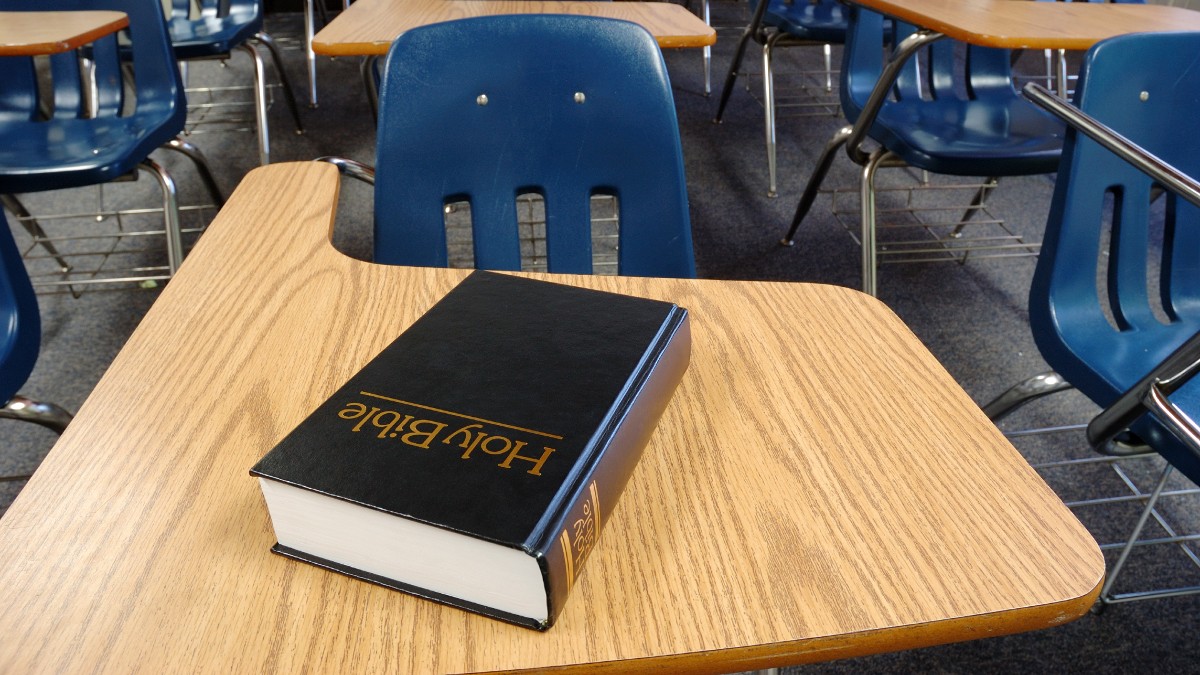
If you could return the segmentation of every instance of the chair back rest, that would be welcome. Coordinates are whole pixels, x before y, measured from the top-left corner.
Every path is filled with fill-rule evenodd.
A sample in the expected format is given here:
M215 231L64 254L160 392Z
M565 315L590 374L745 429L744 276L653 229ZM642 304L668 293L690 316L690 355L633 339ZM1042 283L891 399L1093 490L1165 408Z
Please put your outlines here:
M262 0L162 0L169 22L193 22L204 28L194 34L196 39L200 38L205 31L221 31L224 27L225 19L239 25L252 22L261 28L263 11Z
M124 12L129 18L129 27L123 30L120 47L116 36L101 38L88 47L86 55L94 64L96 91L96 119L127 114L147 118L144 127L165 124L174 129L171 136L182 130L186 114L185 97L177 66L171 51L162 6L158 0L5 0L4 8L13 11L54 10L58 11L111 10ZM88 79L81 74L79 52L67 52L50 57L50 71L53 85L49 116L60 119L92 117L82 94L81 83ZM36 78L29 75L33 72L32 60L24 57L11 57L0 60L0 109L8 110L10 103L27 120L40 119ZM128 91L123 76L121 51L129 55L125 66L133 72L133 101L126 101ZM145 144L136 154L147 154L163 141L150 134Z
M38 304L27 272L1 208L0 210L0 407L8 402L24 385L35 364L40 346L40 318Z
M925 47L923 54L908 60L896 81L892 94L897 100L942 102L1018 96L1013 85L1009 50L966 45L950 38L944 38ZM843 55L840 94L843 112L850 122L856 120L876 83L881 78L887 45L897 44L918 30L915 26L905 22L885 19L880 13L852 4L849 9L849 23ZM955 54L961 50L965 51L965 58L959 59Z
M1037 345L1050 366L1101 406L1106 406L1200 328L1200 209L1169 193L1164 194L1146 175L1091 140L1069 128L1066 138L1044 239L1031 290L1029 306L1031 326ZM1159 33L1122 36L1099 43L1086 54L1075 94L1076 106L1189 176L1200 177L1200 136L1192 132L1200 102L1200 65L1180 56L1200 53L1200 33ZM1188 473L1194 480L1200 477L1199 462Z
M618 270L623 275L692 277L695 273L677 117L665 64L655 40L642 27L627 22L588 16L520 15L473 18L414 29L398 38L389 51L380 94L375 191L375 260L387 264L447 266L446 204L469 202L475 268L520 270L521 243L516 198L532 192L544 198L546 255L550 272L592 273L591 196L599 194L616 195L619 221Z

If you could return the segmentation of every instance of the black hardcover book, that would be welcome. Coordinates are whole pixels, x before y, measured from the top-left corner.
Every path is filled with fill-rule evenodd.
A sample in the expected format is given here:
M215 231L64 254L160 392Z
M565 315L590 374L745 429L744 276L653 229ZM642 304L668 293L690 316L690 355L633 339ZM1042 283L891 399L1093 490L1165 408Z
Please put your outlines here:
M362 579L543 631L554 622L688 363L690 339L687 311L673 304L488 272L473 272L292 431L250 471L260 482L278 541L273 551Z

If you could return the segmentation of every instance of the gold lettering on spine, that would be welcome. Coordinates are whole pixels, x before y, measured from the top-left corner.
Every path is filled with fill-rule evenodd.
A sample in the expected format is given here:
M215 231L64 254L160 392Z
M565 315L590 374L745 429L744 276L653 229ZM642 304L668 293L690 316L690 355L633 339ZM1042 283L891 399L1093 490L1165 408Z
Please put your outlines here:
M572 554L572 549L568 532L564 529L560 536L560 544L563 551L563 556L566 573L567 592L569 593L573 585L574 577L574 572Z
M598 536L600 527L598 489L596 481L592 481L588 489L588 497L581 505L583 513L581 518L576 519L570 526L574 533L574 542L572 546L572 536L565 527L560 534L559 541L563 551L567 577L567 588L569 592L580 570L585 559L594 546Z

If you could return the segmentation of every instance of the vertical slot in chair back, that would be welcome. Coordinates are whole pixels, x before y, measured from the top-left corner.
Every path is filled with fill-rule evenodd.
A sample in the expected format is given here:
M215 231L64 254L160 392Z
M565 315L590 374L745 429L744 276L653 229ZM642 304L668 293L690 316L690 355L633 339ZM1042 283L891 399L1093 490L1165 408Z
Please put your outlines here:
M614 195L619 206L619 273L626 275L693 277L694 267L678 125L667 72L657 44L643 28L627 22L584 16L526 15L470 19L413 29L396 40L389 53L381 89L375 196L375 255L378 263L443 266L448 262L444 207L453 202L469 201L476 268L520 270L520 255L516 196L533 192L545 199L547 263L551 272L592 273L589 200L595 194Z

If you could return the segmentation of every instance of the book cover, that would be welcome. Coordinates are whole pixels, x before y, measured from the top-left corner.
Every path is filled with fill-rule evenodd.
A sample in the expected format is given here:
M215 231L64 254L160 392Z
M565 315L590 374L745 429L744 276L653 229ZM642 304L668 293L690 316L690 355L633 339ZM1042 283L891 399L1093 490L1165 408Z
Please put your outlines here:
M346 383L255 465L278 541L273 551L356 577L542 631L553 624L687 365L691 349L687 311L673 304L477 270L472 273Z

